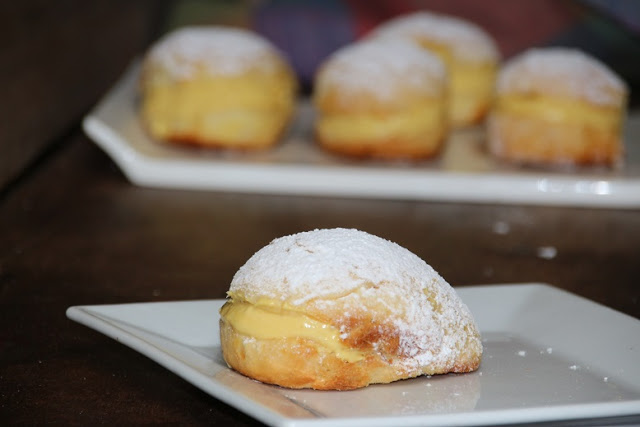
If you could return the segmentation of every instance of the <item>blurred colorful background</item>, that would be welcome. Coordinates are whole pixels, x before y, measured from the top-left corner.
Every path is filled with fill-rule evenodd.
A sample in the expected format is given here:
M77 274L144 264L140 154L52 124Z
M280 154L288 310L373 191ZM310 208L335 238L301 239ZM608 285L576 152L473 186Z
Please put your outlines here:
M202 24L218 24L240 26L253 29L264 35L288 55L298 74L305 90L309 92L314 72L321 61L337 48L360 38L380 23L392 17L422 9L453 15L475 22L494 37L505 59L527 48L535 46L564 46L580 48L606 63L631 85L630 106L638 106L638 83L640 79L640 2L635 0L523 0L517 1L491 0L478 1L472 0L264 0L178 0L170 3L167 15L166 30L185 25Z

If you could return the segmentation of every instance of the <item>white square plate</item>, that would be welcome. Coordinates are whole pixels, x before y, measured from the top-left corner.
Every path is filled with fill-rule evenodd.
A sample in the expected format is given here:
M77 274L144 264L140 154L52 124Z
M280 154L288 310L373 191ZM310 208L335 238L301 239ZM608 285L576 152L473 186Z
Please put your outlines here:
M482 332L485 349L481 369L471 374L424 377L344 392L332 391L290 390L253 381L229 369L222 358L218 332L218 310L225 301L214 300L69 307L67 317L105 334L145 355L209 394L269 425L292 427L342 426L449 426L484 425L628 416L640 423L640 321L580 297L543 284L523 284L457 288L458 293L472 311Z
M146 134L139 120L136 84L140 67L134 63L114 87L83 121L85 131L118 165L131 182L142 186L281 194L313 195L418 200L441 200L492 203L510 203L632 208L640 206L640 113L629 118L626 129L627 155L626 164L619 170L588 168L562 172L519 168L498 163L485 153L483 146L484 132L479 128L453 132L438 159L416 163L348 160L327 154L314 144L312 133L313 111L308 102L301 101L298 112L289 132L278 146L268 151L255 153L236 153L224 151L195 149L159 143Z

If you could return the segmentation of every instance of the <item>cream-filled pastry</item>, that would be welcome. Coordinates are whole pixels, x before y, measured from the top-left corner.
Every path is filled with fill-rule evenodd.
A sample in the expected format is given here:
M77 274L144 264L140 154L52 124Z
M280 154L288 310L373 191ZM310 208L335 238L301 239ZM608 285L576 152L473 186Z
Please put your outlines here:
M437 57L404 40L371 40L348 45L337 51L322 64L315 78L313 99L318 115L314 125L316 138L320 145L329 151L358 157L399 158L415 159L432 157L438 153L448 132L448 124L446 120L446 77L443 64Z
M325 229L300 233L276 239L253 255L234 275L228 294L229 299L221 309L220 333L223 356L231 368L253 379L285 387L346 390L423 375L470 372L478 368L481 360L482 348L479 331L469 310L446 281L419 257L395 243L355 229Z
M446 65L449 78L449 95L448 116L452 126L457 128L479 123L484 119L490 107L493 94L494 85L500 54L494 41L488 33L476 24L456 17L424 11L420 11L397 17L382 23L372 32L371 37L397 37L409 39L439 56Z
M624 150L622 136L622 127L625 116L628 91L626 84L604 64L579 50L558 47L531 49L509 60L500 71L497 83L495 104L488 122L488 150L496 157L518 163L545 165L615 165L621 162Z
M288 124L294 110L297 86L295 75L283 55L264 38L248 30L219 26L181 28L168 34L153 45L145 57L140 78L141 96L141 116L146 129L155 138L162 141L211 147L250 149L270 147L276 143Z

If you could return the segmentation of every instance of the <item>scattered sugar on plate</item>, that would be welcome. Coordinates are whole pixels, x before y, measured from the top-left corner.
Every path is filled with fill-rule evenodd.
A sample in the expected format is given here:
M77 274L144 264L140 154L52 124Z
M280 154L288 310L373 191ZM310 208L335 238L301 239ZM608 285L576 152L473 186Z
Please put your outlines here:
M551 246L544 246L542 247L538 247L537 250L537 256L540 258L549 260L555 258L557 254L557 250L555 247Z
M502 221L498 221L493 224L493 225L492 229L494 233L501 235L505 235L509 233L510 229L510 225L506 222Z
M569 369L574 370L572 371L576 371L580 369L580 366L575 364L570 366L569 365Z
M526 355L526 351L522 350L518 351L518 356L525 357Z

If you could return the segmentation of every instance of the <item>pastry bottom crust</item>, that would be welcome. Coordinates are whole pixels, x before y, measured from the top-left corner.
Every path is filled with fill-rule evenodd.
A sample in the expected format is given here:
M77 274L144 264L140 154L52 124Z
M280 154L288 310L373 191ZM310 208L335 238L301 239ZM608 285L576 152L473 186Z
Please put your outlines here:
M202 147L239 149L265 149L273 146L279 141L289 122L289 117L282 115L270 115L266 113L256 112L228 111L230 112L220 112L193 114L186 120L182 117L177 117L173 120L156 121L147 115L146 122L147 130L155 139L181 145L190 145Z
M526 164L569 166L596 165L614 166L621 162L623 152L623 148L619 129L591 126L588 122L578 121L554 121L536 117L500 112L496 112L489 118L487 126L488 138L488 149L491 154L501 159Z
M356 157L370 157L386 159L423 159L432 157L438 154L444 142L448 128L445 114L444 103L411 109L406 111L383 114L336 114L323 114L317 120L315 126L315 137L320 146L331 152Z
M316 139L322 147L328 151L338 154L358 158L401 159L418 160L431 158L438 155L442 147L444 138L440 134L432 137L425 136L420 140L410 140L399 138L392 138L376 142L356 140L348 141L340 141L323 139L316 133Z
M239 333L225 321L220 320L220 339L224 359L229 366L244 375L262 382L295 389L306 388L321 390L345 390L354 389L377 383L389 383L394 381L416 377L420 375L430 375L454 372L459 373L475 371L480 365L481 355L474 352L466 352L450 366L427 366L410 369L404 367L396 360L385 360L378 352L366 351L362 360L351 362L340 359L332 352L309 339L297 338L267 339L257 339Z

